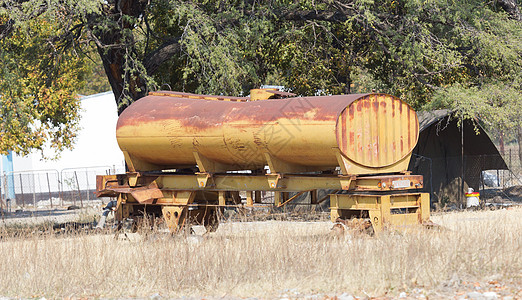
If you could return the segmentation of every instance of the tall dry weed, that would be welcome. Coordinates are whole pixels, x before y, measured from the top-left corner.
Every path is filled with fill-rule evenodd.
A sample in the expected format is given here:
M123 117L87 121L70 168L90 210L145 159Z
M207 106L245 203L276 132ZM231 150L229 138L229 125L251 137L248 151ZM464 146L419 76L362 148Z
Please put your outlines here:
M175 236L159 231L137 234L120 235L115 240L114 235L88 235L83 233L72 235L38 234L21 237L5 235L0 241L0 295L15 297L45 296L50 297L144 297L158 293L163 296L251 296L274 297L284 289L293 289L307 294L344 292L375 295L398 292L416 287L435 287L457 276L466 280L522 280L522 217L522 209L488 212L473 212L442 214L431 218L446 229L440 231L420 229L386 232L376 237L361 236L357 237L346 236L338 238L328 234L332 224L327 222L285 222L279 221L228 223L222 225L217 232L209 235L183 235Z

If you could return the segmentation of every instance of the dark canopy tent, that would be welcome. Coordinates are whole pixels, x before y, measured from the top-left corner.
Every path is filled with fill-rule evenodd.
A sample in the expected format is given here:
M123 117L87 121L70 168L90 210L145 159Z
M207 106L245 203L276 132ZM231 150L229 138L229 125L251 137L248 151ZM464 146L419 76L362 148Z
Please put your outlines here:
M431 112L418 112L420 131L418 143L413 152L409 167L413 174L419 174L424 176L424 189L431 193L432 203L439 202L456 202L459 198L459 190L462 194L460 179L462 175L462 156L461 129L458 125L459 120L453 117L453 113L447 110L439 110ZM464 156L463 160L464 166L464 188L471 187L478 191L482 181L482 171L507 169L507 166L497 149L487 134L479 124L474 123L470 120L465 120L463 124Z

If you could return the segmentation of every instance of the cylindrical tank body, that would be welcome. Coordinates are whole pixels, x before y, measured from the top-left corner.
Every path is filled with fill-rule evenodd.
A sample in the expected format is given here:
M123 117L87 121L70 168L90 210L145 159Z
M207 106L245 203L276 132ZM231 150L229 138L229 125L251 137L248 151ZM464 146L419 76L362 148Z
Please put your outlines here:
M416 114L407 104L395 97L384 94L369 94L287 98L247 102L210 100L192 99L182 96L178 93L156 92L133 103L120 116L117 126L117 139L128 163L133 165L136 171L171 169L197 165L197 156L231 170L259 169L269 164L268 159L284 165L306 167L310 170L327 170L339 166L341 160L362 168L359 173L377 173L391 170L385 168L409 158L418 138L418 122ZM408 167L402 163L399 169Z

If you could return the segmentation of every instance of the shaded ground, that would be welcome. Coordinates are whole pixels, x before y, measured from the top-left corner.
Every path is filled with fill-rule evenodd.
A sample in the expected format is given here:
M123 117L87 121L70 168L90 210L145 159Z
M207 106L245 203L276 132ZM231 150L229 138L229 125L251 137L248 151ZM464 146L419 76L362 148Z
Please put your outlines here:
M522 204L522 185L517 185L519 186L514 186L503 189L497 188L491 188L480 191L480 198L487 203L492 203L512 205L518 205Z
M95 216L99 215L102 210L98 208L88 207L83 209L76 209L58 208L50 209L40 208L36 210L29 209L25 210L19 210L9 213L5 212L0 215L0 226L7 226L17 224L28 224L26 225L45 223L62 223L76 221L86 221L90 222L94 221Z

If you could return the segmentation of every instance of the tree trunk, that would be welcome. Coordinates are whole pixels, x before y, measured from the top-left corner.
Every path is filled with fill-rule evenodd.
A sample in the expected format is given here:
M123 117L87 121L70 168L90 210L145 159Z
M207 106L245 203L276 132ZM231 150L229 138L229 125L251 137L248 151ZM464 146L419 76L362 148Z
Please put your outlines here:
M92 28L93 34L98 42L97 47L109 82L115 97L118 108L118 116L122 113L124 109L133 102L146 95L147 91L146 81L140 76L141 72L137 70L137 66L128 59L129 55L136 53L133 40L132 35L124 36L124 29L131 30L135 25L130 17L137 17L144 13L147 1L143 0L120 0L118 1L109 1L102 16L94 16L92 17L104 19L110 16L112 23L107 26L110 28L98 29ZM125 18L121 16L129 16L129 18Z
M117 51L113 50L108 50L106 53L104 49L98 48L98 51L101 58L106 75L110 84L115 97L118 108L118 115L120 115L124 108L122 104L122 99L120 99L123 95L123 71L122 67L123 63L123 59L121 55L118 55Z
M118 116L133 102L146 95L147 91L145 80L143 80L137 75L130 74L129 72L125 73L124 67L126 58L124 53L125 49L111 49L107 51L103 49L98 49L98 51L102 60L105 72L115 97L118 108Z

